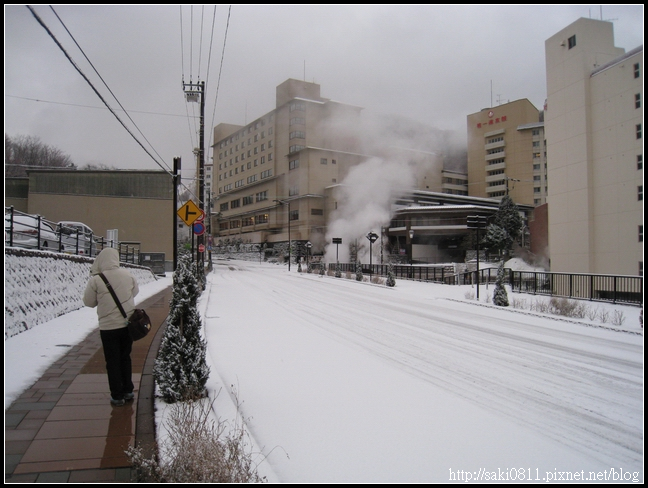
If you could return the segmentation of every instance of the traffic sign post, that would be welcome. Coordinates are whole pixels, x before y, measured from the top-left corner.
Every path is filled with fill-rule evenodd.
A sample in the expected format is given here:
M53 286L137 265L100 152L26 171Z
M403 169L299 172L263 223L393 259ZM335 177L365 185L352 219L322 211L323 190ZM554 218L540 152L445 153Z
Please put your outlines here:
M340 238L333 238L332 241L332 243L336 244L336 262L339 262L338 254L339 246L342 242L342 239Z

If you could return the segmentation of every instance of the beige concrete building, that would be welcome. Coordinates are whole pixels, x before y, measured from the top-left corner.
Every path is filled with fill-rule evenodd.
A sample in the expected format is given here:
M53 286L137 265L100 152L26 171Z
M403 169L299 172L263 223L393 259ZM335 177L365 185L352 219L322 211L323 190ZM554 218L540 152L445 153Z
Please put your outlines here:
M549 247L552 271L635 275L643 275L643 145L642 134L643 112L643 46L628 52L614 46L613 23L604 21L581 18L545 41L547 88L547 105L545 113L545 131L547 139Z
M57 170L31 170L29 174L26 213L40 215L51 222L66 221L83 222L91 228L96 236L108 237L108 231L117 230L118 241L136 248L142 253L164 253L167 263L173 263L173 222L178 220L173 207L173 178L165 171L145 171L129 170L107 171Z
M528 99L521 99L490 108L486 108L467 117L468 173L468 195L483 198L500 198L508 193L517 204L538 206L545 203L547 187L544 128L541 118L541 113Z
M276 87L276 109L243 126L222 123L214 128L213 165L211 189L213 194L212 234L214 243L237 240L247 243L273 244L291 241L312 242L314 254L323 251L327 240L326 232L329 219L342 203L336 190L354 167L375 157L389 162L390 169L410 175L407 189L417 188L433 191L466 191L466 175L457 171L448 173L447 178L453 177L452 183L442 180L443 154L437 147L444 147L443 134L393 118L386 124L373 120L368 124L375 132L362 134L361 108L321 97L319 84L290 79ZM416 133L415 140L407 140L399 131L409 134ZM386 181L393 177L394 173L381 175Z
M215 241L240 238L245 242L270 244L289 241L305 240L322 241L325 233L327 208L331 203L325 200L325 188L342 181L349 169L364 158L357 151L357 141L351 128L358 125L361 108L322 98L318 84L289 79L276 88L276 109L244 126L220 124L214 128L213 164L213 190L214 198L212 226Z

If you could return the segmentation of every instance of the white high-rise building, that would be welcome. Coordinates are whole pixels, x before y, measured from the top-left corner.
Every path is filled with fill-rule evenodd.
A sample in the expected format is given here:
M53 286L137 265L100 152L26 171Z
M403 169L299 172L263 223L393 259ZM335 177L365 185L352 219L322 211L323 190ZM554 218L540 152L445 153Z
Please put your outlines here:
M643 275L643 143L642 134L643 112L643 45L628 52L614 46L613 23L582 17L545 41L547 88L547 103L544 122L547 145L548 183L548 213L549 251L552 271L563 272L636 275Z

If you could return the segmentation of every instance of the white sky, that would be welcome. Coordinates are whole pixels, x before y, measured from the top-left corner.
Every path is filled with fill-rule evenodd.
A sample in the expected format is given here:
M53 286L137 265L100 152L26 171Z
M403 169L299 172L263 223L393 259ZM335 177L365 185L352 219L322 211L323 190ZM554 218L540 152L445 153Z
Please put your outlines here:
M193 148L198 146L198 104L185 104L181 82L207 81L205 110L206 146L211 142L211 127L221 122L245 124L275 108L275 87L290 77L319 83L324 97L365 108L366 113L396 114L442 129L457 130L465 137L465 116L491 105L527 97L539 109L545 101L544 41L580 17L614 19L616 45L628 50L643 44L643 5L545 5L541 6L501 5L247 5L217 6L193 6L57 5L53 8L137 126L119 111L121 119L155 158L151 158L112 115L24 5L5 5L5 133L11 136L32 135L70 155L77 167L90 163L129 169L159 169L159 163L171 169L173 157L181 156L185 168L194 167ZM113 109L120 108L47 5L37 5L35 11ZM224 45L228 14L229 27Z
M395 288L298 272L296 267L238 261L218 261L198 305L206 333L211 371L208 386L218 417L232 423L236 417L234 391L254 446L268 456L259 473L277 482L447 482L461 471L475 477L479 471L531 477L533 482L562 473L601 473L602 477L622 474L643 482L643 334L622 333L591 320L563 321L518 309L501 309L485 303L494 288L481 286L481 306L466 297L475 288L399 281ZM5 340L5 408L67 349L60 344L75 344L96 326L96 310L85 307ZM599 310L620 310L626 315L622 329L639 332L639 307L589 303ZM142 286L137 303L170 284L170 277ZM509 293L509 300L547 298ZM166 416L158 402L160 421Z

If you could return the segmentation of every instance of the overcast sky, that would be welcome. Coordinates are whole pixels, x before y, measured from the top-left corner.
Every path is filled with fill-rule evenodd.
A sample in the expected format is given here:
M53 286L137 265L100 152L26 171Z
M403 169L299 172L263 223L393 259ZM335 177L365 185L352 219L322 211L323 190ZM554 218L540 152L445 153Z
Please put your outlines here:
M466 116L484 108L526 97L539 109L546 98L544 41L580 17L613 20L616 46L629 50L643 44L643 5L618 6L580 5L515 6L355 5L241 5L203 6L88 6L40 5L32 7L70 57L153 157L149 156L106 107L25 5L5 5L5 134L34 136L70 155L75 165L100 164L127 169L171 169L173 157L181 156L184 167L195 167L193 148L198 146L199 103L185 103L182 83L206 81L205 114L205 146L213 143L210 127L222 122L244 125L275 108L275 87L290 77L321 84L321 96L365 108L365 113L396 114L442 129L455 130L466 136ZM134 123L120 110L121 103ZM88 63L75 41L93 64Z

